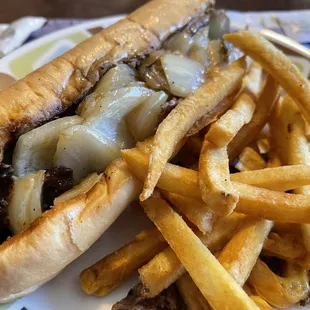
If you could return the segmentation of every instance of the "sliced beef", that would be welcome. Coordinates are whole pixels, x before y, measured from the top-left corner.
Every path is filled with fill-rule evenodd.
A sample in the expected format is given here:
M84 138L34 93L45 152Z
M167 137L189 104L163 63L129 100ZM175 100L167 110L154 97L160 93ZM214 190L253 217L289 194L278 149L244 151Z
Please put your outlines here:
M168 288L159 295L153 298L148 299L144 297L145 290L142 284L140 283L130 290L127 296L122 300L116 303L112 308L112 310L182 310L186 309L184 304L174 284Z
M69 190L73 187L73 173L72 169L61 166L54 168L46 171L44 184L43 189L42 213L43 212L50 209L53 205L54 199Z
M7 215L8 206L9 200L13 187L14 182L13 177L13 170L11 166L6 164L0 163L0 244L4 242L7 238L12 236L12 232L10 230L9 225L9 221Z

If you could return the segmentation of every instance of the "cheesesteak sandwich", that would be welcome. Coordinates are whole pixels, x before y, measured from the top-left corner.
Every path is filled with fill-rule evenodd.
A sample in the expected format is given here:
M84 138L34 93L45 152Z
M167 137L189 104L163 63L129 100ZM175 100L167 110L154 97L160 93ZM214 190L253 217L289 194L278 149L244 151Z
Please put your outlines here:
M224 12L213 10L212 0L153 0L125 18L77 46L63 55L25 77L0 93L0 176L1 238L3 243L0 247L0 302L4 303L31 293L56 275L91 246L141 192L142 184L129 170L125 161L119 158L122 149L133 147L139 141L143 141L152 135L162 119L184 98L190 95L217 69L232 62L240 56L230 45L222 40L222 36L229 31L229 21ZM234 88L230 91L232 95L240 85L245 67L239 59L231 65L239 69ZM225 101L208 116L208 122L225 111L230 103ZM197 123L197 132L208 124L205 119ZM141 150L145 152L151 142L145 141Z

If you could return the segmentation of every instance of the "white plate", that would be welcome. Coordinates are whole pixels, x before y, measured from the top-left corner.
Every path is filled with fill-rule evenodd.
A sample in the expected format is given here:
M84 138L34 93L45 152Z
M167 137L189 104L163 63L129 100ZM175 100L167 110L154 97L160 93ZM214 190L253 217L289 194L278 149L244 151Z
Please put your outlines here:
M117 289L104 298L98 298L86 295L80 288L79 275L82 270L94 263L106 255L114 251L133 239L137 233L151 224L138 205L129 207L102 237L85 253L79 258L71 264L59 275L40 289L31 295L16 301L8 305L0 305L0 310L8 309L13 310L20 310L24 307L29 310L77 310L81 309L96 310L108 310L117 301L126 296L129 290L137 281L136 275ZM63 53L85 39L91 36L95 32L95 28L106 27L119 20L123 16L114 16L80 24L51 34L27 44L4 58L0 60L0 89L5 87L14 80L21 78L33 70ZM299 57L295 57L293 62L298 63L299 68L305 72L309 70L309 62ZM310 307L306 307L302 309L310 309Z

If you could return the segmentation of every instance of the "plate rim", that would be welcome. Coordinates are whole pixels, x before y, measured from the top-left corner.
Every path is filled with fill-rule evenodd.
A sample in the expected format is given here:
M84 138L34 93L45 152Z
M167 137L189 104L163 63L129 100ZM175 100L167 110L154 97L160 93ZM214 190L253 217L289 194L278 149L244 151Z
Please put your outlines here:
M0 67L5 64L18 57L24 54L30 50L32 50L44 44L57 39L57 37L70 34L75 32L79 30L84 31L89 28L97 27L104 23L109 23L113 24L122 18L126 16L125 14L120 14L116 15L113 15L95 19L96 20L86 20L78 24L61 29L55 31L32 41L28 42L15 50L9 54L0 59Z

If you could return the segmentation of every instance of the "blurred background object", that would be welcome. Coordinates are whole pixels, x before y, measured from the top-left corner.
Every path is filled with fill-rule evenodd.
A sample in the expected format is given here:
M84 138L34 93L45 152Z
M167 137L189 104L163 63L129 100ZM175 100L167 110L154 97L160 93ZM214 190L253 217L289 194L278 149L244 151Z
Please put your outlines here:
M7 0L9 1L1 0L0 19L0 23L5 23L10 22L20 17L28 15L37 16L43 16L51 18L59 17L72 18L97 18L112 15L128 13L148 1L145 0ZM310 0L254 0L250 1L246 0L217 0L217 7L226 9L247 11L266 10L285 10L306 9L310 9Z

